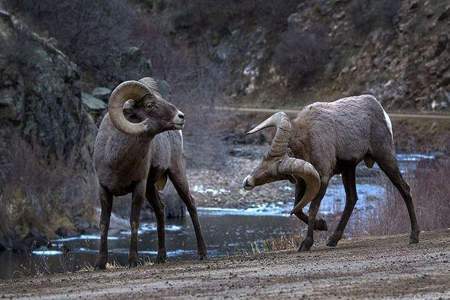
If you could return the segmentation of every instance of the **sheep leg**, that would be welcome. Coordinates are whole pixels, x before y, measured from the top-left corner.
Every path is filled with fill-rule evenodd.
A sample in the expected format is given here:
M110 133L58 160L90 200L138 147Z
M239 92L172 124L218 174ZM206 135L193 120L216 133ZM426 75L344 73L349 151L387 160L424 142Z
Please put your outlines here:
M351 166L343 170L342 174L342 178L345 191L346 195L346 202L345 206L344 211L334 233L330 237L327 242L327 246L334 247L336 246L338 242L342 237L343 233L357 201L358 200L357 195L355 173L355 166Z
M186 177L182 171L181 175L169 174L171 180L174 186L182 200L186 206L192 221L196 236L197 242L197 248L200 261L207 257L207 249L203 237L199 221L194 199L191 194L189 188L188 182Z
M99 197L101 206L100 229L101 238L100 242L99 253L95 265L95 269L105 269L108 258L108 248L107 243L108 233L110 222L110 217L112 209L112 202L113 198L111 193L107 189L100 185L99 190Z
M138 234L140 213L144 197L145 197L145 181L140 181L136 186L132 194L132 205L130 218L131 234L130 239L129 258L128 256L129 267L133 267L137 266L138 258L138 253L137 249L138 243Z
M158 245L158 251L156 259L156 263L163 263L167 260L167 255L165 245L165 224L164 205L161 200L158 192L155 185L153 183L148 185L147 190L147 199L153 208L156 218L157 223Z
M413 202L409 186L403 178L397 164L396 159L393 155L389 155L389 157L383 157L375 160L383 171L388 177L400 193L406 205L410 219L411 229L410 240L410 244L418 243L420 230L417 221Z
M298 183L297 183L295 187L295 197L294 208L300 200L302 198L305 191L305 185L303 181ZM327 231L328 229L326 221L323 219L320 219L316 220L314 229L320 231ZM308 224L308 216L301 211L294 214L296 216L306 224Z
M309 208L308 217L308 229L306 238L302 242L298 250L300 252L309 251L312 246L314 241L313 236L315 226L316 216L318 212L322 198L324 197L328 184L328 178L322 178L322 183L319 191L317 196L311 203Z

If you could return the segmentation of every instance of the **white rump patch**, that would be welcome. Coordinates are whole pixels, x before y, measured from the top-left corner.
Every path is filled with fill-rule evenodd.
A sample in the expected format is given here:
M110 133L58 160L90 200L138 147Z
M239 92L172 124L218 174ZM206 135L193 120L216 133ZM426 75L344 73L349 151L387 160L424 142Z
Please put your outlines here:
M393 137L392 123L391 122L390 118L384 109L383 108L384 118L385 116L385 121L390 132L392 137Z

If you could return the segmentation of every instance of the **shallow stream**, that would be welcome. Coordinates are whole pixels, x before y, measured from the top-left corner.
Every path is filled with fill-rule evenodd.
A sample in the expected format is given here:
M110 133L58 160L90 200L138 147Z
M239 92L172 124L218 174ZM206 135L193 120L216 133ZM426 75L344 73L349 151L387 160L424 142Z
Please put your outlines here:
M257 205L241 209L205 207L199 207L199 216L210 257L230 255L240 253L250 253L262 245L264 240L268 240L286 235L300 234L305 227L300 221L288 214L292 206L292 200L288 200ZM70 271L74 271L84 268L90 268L94 263L98 247L99 236L94 234L69 237L54 240L51 248L40 248L27 255L23 254L17 254L7 251L0 253L0 278L12 278L17 276ZM182 220L168 220L166 228L166 244L169 260L177 259L196 258L196 240L189 216ZM374 203L382 203L385 198L386 191L384 186L371 179L380 170L375 166L374 171L370 171L363 166L359 166L358 172L364 175L358 177L357 189L359 198L356 209L360 214L374 209ZM320 213L325 216L337 214L343 210L345 202L345 193L341 182L338 178L332 181L322 202ZM122 265L126 265L127 261L129 237L130 231L126 228L109 235L110 260ZM141 223L139 239L139 253L143 259L150 259L156 256L156 248L157 240L155 223L151 222ZM433 159L433 155L413 154L398 154L399 164L403 173L409 173L416 168L418 160ZM292 185L286 183L283 189L292 190L293 195ZM351 236L351 232L346 233Z

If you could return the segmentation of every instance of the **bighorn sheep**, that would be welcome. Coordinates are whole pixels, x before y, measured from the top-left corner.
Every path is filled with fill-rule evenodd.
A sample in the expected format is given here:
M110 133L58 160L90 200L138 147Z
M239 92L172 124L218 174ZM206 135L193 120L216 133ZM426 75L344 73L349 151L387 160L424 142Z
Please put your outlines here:
M419 232L409 186L402 177L396 161L391 121L376 98L370 95L362 95L342 99L328 103L319 102L307 106L300 111L295 119L291 121L284 112L277 112L248 133L253 133L270 126L276 127L276 132L270 150L257 167L244 181L244 188L248 190L265 183L287 179L296 184L295 203L291 213L308 223L307 235L300 246L299 251L308 251L313 244L313 229L326 230L326 224L322 219L318 222L315 218L330 179L334 174L341 174L346 194L346 204L340 221L335 231L329 239L327 245L332 247L336 246L342 235L357 200L357 194L355 182L355 167L363 159L369 168L376 162L400 192L406 204L411 224L410 243L417 243L419 239ZM310 202L309 216L303 215L302 208Z
M101 204L101 216L100 225L101 237L99 253L95 268L104 269L106 265L108 255L107 240L113 197L132 193L132 206L130 219L131 231L129 255L129 266L136 266L138 256L137 247L140 210L145 197L152 206L156 215L158 238L158 248L157 261L163 262L166 258L164 224L164 210L157 189L163 187L168 176L186 205L192 220L197 239L198 253L201 259L206 257L206 248L202 235L193 198L190 193L186 177L183 155L181 131L177 132L172 130L181 130L184 125L184 114L178 110L175 106L163 99L158 90L156 82L151 78L147 77L137 81L125 81L115 88L110 97L108 111L101 123L96 139L94 151L94 164L99 183L99 196Z

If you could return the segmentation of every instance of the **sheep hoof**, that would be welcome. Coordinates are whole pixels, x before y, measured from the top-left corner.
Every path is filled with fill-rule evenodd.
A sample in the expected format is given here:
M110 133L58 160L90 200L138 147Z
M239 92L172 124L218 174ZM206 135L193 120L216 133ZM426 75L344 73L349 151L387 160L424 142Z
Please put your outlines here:
M421 231L416 231L418 232L412 232L410 236L410 239L409 244L415 244L419 243L419 232Z
M105 270L106 268L107 259L104 257L98 257L95 264L95 270Z
M326 245L329 247L336 247L343 234L344 233L340 231L336 231L329 237Z
M99 271L101 270L105 270L106 268L106 264L95 264L95 270Z
M199 252L199 260L207 260L207 254L206 253L202 253L200 254Z
M302 242L299 248L298 247L298 252L305 252L310 251L311 248L313 244L313 240L309 238L305 238Z
M94 269L97 271L105 270L106 268L106 264L104 265L98 265L96 264Z
M163 254L158 254L155 261L156 264L161 264L165 263L167 259L167 255L165 253Z
M327 231L328 229L326 221L322 219L317 219L319 220L316 220L315 224L314 229L318 231Z
M338 243L338 240L332 237L331 236L328 240L326 245L329 247L336 247Z
M129 259L129 268L133 268L137 267L138 263L137 264L137 259Z

